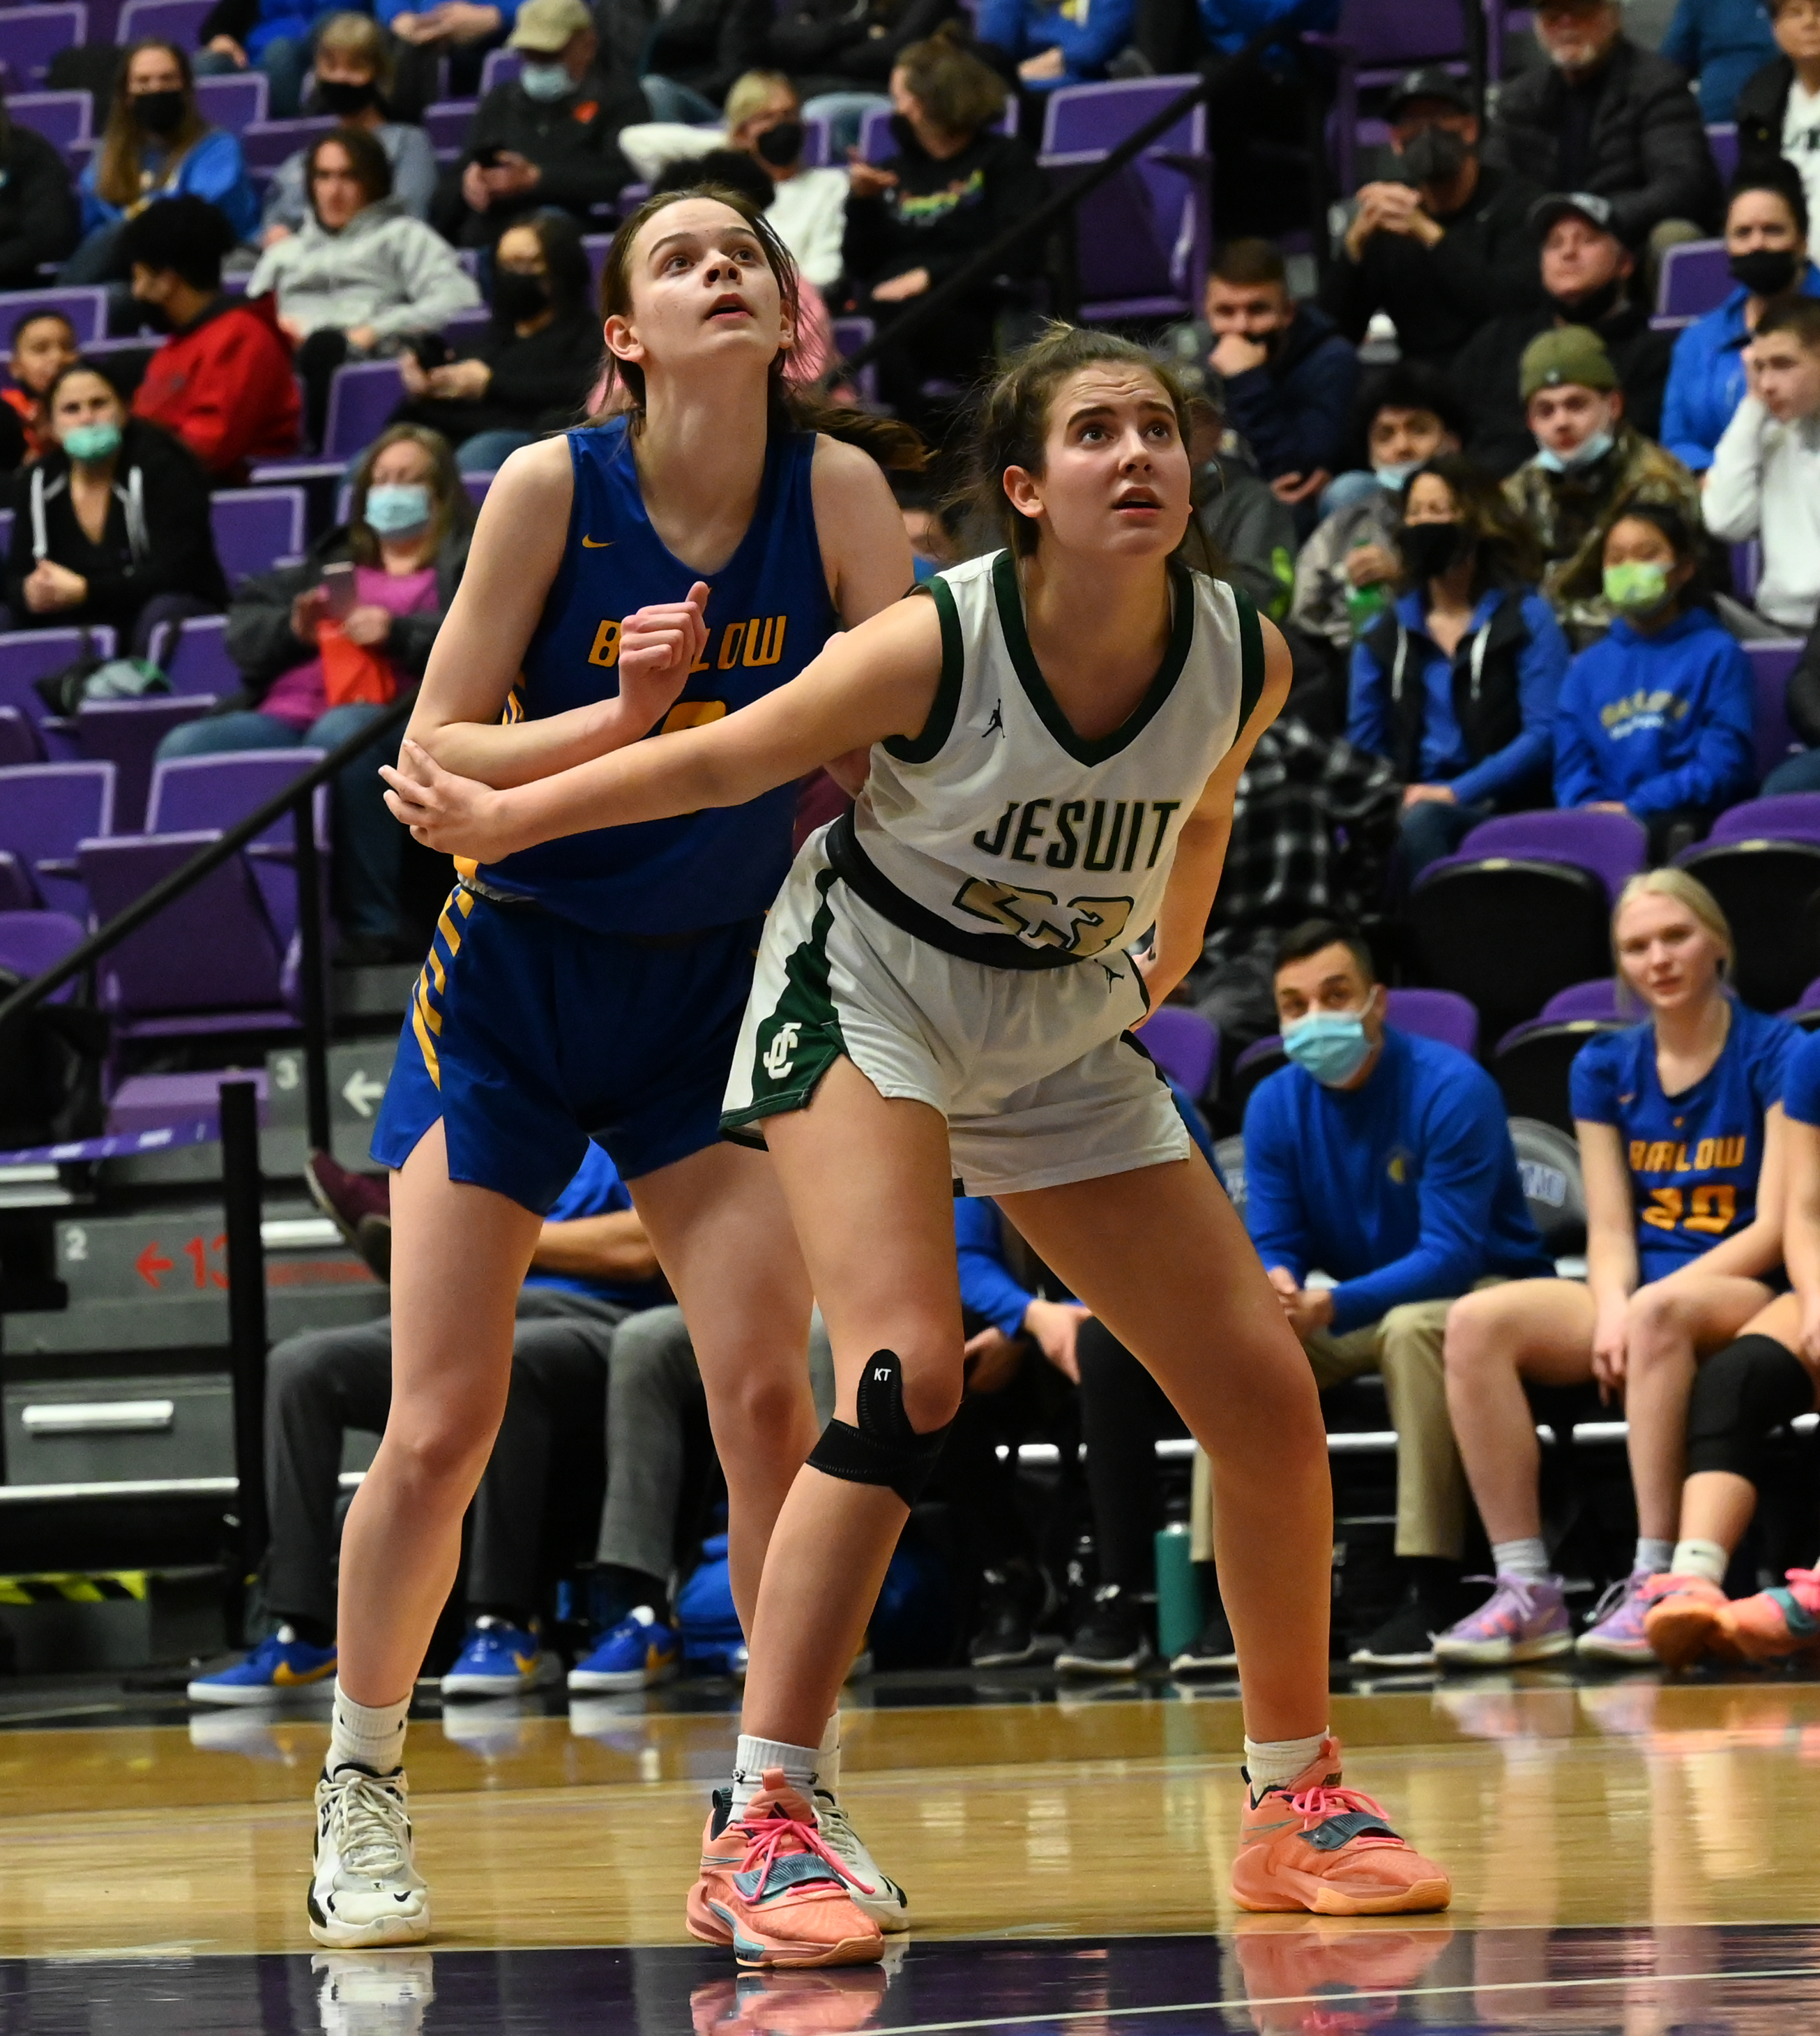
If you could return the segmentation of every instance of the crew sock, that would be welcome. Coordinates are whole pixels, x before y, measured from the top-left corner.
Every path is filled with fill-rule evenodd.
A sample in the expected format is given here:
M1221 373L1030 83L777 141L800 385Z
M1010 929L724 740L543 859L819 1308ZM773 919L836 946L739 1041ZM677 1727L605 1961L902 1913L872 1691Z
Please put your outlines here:
M345 1696L337 1683L333 1707L330 1741L324 1770L332 1777L339 1767L355 1764L376 1775L389 1775L401 1767L410 1700L409 1694L392 1706L364 1706Z
M1671 1567L1674 1553L1674 1544L1668 1539L1639 1536L1636 1543L1633 1567L1634 1573L1641 1572L1652 1575L1667 1573Z
M1244 1765L1255 1802L1268 1788L1285 1783L1298 1777L1319 1757L1328 1736L1324 1732L1283 1742L1255 1742L1248 1736L1244 1739Z
M831 1716L818 1748L818 1766L815 1788L838 1798L841 1771L841 1729L838 1709Z
M767 1740L743 1734L739 1736L732 1781L731 1820L739 1821L763 1785L763 1774L767 1769L782 1768L788 1784L807 1798L812 1795L821 1759L820 1749Z
M1523 1538L1493 1544L1491 1551L1494 1570L1500 1575L1511 1575L1530 1582L1544 1582L1551 1574L1547 1553L1543 1540L1539 1536Z
M1722 1586L1729 1562L1729 1552L1720 1544L1709 1540L1694 1538L1679 1540L1674 1549L1670 1566L1672 1574L1700 1577L1716 1586Z

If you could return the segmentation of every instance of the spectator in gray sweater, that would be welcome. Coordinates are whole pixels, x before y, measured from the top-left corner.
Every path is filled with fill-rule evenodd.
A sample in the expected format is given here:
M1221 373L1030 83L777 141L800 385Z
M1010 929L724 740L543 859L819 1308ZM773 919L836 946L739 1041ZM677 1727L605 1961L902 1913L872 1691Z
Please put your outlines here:
M318 140L308 152L307 175L312 214L299 232L266 249L247 282L247 295L277 292L280 324L297 345L296 365L306 389L307 427L313 442L320 444L330 384L336 369L347 360L394 353L406 334L439 330L454 313L480 305L480 292L447 243L423 221L410 217L391 194L391 169L379 141L363 130L343 127Z

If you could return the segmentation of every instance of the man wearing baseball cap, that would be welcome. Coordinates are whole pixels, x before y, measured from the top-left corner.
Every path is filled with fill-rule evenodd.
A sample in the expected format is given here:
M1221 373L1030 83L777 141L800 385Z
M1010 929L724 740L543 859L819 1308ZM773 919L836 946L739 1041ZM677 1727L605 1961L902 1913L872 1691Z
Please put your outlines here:
M1658 436L1665 386L1673 351L1673 335L1654 331L1633 289L1637 253L1622 231L1613 202L1592 192L1552 194L1536 203L1529 221L1539 246L1539 296L1532 308L1506 311L1484 325L1456 356L1453 370L1455 389L1471 420L1468 454L1494 473L1507 474L1528 458L1535 448L1520 390L1520 364L1529 344L1541 334L1572 325L1598 333L1623 390L1628 420L1646 438Z
M1400 83L1388 104L1387 115L1400 179L1366 183L1357 193L1354 217L1323 289L1322 304L1348 338L1360 342L1373 315L1382 311L1395 324L1403 358L1443 362L1496 313L1534 305L1539 297L1530 209L1540 193L1524 176L1483 164L1477 153L1481 126L1471 88L1441 66L1411 70Z
M1570 325L1544 332L1531 341L1520 358L1519 388L1536 451L1505 483L1505 496L1539 541L1547 564L1542 588L1576 650L1603 636L1615 617L1603 590L1603 554L1606 535L1626 509L1640 503L1674 507L1697 528L1700 516L1700 489L1694 477L1663 448L1642 436L1626 417L1624 395L1612 360L1600 336L1586 327Z
M432 221L450 239L465 247L492 246L509 226L541 207L560 207L586 223L592 206L612 198L634 175L616 145L621 127L649 118L645 96L631 76L601 64L593 15L582 0L523 0L507 45L522 57L518 77L494 88L480 103L469 132L458 188L440 193Z

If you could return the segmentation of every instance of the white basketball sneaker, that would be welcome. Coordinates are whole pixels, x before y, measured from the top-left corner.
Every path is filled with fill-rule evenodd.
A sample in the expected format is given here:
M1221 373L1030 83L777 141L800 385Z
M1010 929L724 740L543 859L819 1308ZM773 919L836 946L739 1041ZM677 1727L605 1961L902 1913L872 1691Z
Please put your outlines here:
M851 1877L872 1891L850 1884L846 1891L850 1900L887 1934L906 1931L911 1927L906 1895L902 1889L880 1870L834 1794L819 1788L813 1792L813 1801L822 1839Z
M414 1867L404 1772L379 1778L359 1766L345 1766L319 1780L315 1798L317 1819L314 1876L307 1900L311 1935L318 1943L337 1950L421 1943L431 1934L428 1887Z

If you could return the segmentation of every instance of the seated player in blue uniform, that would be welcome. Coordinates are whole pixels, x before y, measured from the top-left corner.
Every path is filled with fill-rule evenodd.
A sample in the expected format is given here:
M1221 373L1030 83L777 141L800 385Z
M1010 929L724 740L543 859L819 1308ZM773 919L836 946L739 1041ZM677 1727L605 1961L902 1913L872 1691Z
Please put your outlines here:
M1445 1350L1449 1406L1466 1472L1491 1543L1498 1580L1492 1598L1437 1640L1437 1659L1457 1666L1537 1660L1575 1646L1562 1590L1541 1537L1536 1438L1524 1382L1560 1386L1596 1381L1607 1397L1622 1396L1640 1531L1631 1574L1609 1593L1577 1646L1587 1656L1625 1662L1652 1659L1644 1624L1652 1607L1690 1583L1673 1573L1689 1397L1698 1365L1729 1344L1772 1299L1781 1256L1783 1086L1793 1027L1742 1005L1725 989L1734 943L1712 894L1686 872L1666 867L1632 879L1621 894L1611 926L1620 982L1649 1011L1644 1024L1592 1039L1574 1061L1571 1087L1588 1208L1588 1281L1524 1280L1461 1299L1450 1311Z

